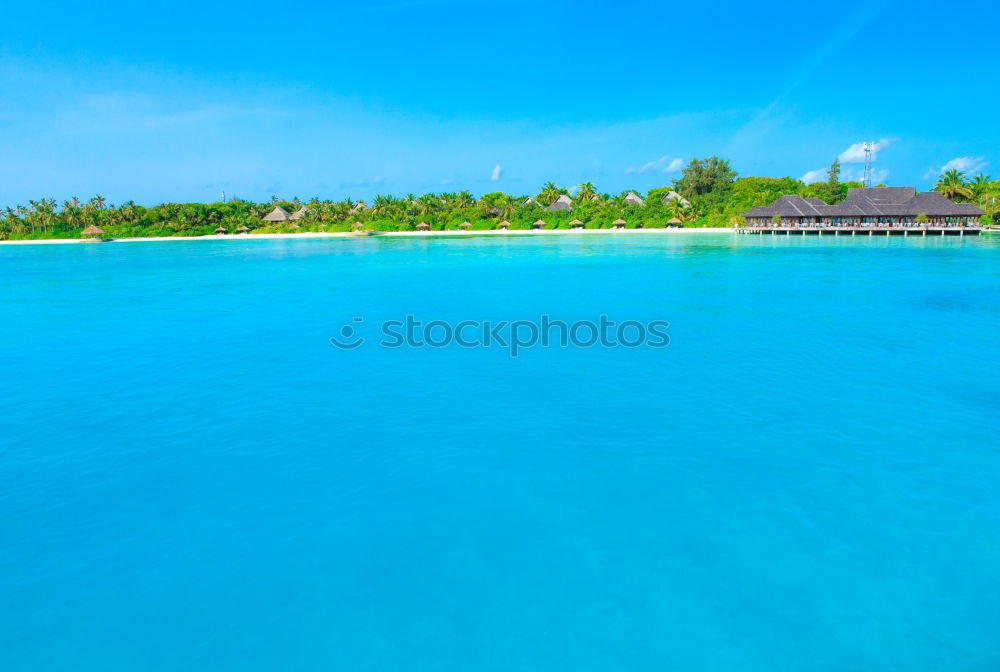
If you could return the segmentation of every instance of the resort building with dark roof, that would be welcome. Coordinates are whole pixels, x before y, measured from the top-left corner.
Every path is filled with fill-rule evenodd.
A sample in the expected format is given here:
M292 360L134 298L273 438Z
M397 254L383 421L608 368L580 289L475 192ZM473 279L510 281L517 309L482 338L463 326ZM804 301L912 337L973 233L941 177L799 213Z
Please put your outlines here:
M872 228L895 229L918 228L929 229L960 228L978 228L983 211L973 205L956 203L937 192L916 192L914 187L881 187L877 188L849 188L846 200L830 206L819 198L805 198L795 195L784 195L768 205L755 207L745 213L746 227L752 229L796 228L811 229L833 228L838 229Z

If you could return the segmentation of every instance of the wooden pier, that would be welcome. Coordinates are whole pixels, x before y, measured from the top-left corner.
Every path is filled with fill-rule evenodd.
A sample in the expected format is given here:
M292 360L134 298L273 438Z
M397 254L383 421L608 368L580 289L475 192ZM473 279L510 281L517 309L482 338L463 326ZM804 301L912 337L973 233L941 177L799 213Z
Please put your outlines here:
M867 226L833 227L769 226L747 226L736 229L739 234L801 235L896 236L954 236L979 235L982 230L980 226L963 226L945 227L937 226L917 227L909 226L903 227Z

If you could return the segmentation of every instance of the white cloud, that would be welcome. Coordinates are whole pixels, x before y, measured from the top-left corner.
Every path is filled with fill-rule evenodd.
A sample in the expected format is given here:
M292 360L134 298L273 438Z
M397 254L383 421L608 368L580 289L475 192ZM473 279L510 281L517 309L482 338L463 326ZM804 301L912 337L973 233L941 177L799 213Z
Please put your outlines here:
M968 174L979 172L984 169L990 163L983 157L957 157L950 160L938 168L930 167L924 175L924 179L935 179L945 172L952 169L964 172Z
M824 181L827 179L827 169L822 169L813 170L806 172L800 179L801 182L808 184Z
M969 173L973 173L985 168L988 164L984 157L957 157L949 161L941 167L940 171L943 173L953 169Z
M865 160L865 148L866 142L859 142L853 144L841 153L838 158L841 163L863 163ZM872 143L872 159L875 160L878 152L894 142L894 139L880 139L879 141Z
M442 185L449 185L453 183L455 179L451 178L445 178L440 181L441 186Z
M640 168L630 167L625 170L626 174L643 174L648 172L657 171L664 173L675 172L680 169L683 164L683 159L679 158L670 159L670 157L665 155L654 161L650 161L643 164Z
M492 181L497 181L500 179L503 170L501 165L497 164L494 168L489 179Z

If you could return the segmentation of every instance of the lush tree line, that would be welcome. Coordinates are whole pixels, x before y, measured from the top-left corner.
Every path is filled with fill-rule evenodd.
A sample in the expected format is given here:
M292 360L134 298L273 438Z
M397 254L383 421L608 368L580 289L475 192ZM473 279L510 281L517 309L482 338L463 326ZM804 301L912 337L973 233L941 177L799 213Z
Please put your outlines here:
M169 203L146 207L130 202L114 206L99 194L85 203L73 197L59 205L52 199L43 199L0 211L0 239L53 238L77 238L89 226L97 226L109 237L184 236L210 235L220 228L234 234L244 227L252 233L309 231L344 232L352 230L356 221L367 231L414 231L419 222L427 222L433 230L454 229L469 221L471 230L495 229L502 220L510 223L510 229L529 229L538 218L546 222L546 228L569 228L574 220L581 220L586 228L610 228L616 219L625 219L627 227L661 228L679 222L682 226L725 227L741 224L741 214L753 206L764 205L785 194L820 198L831 204L846 198L847 189L862 184L839 181L840 167L836 160L829 168L827 181L809 184L791 178L739 177L726 160L714 157L692 160L673 184L648 191L628 190L617 195L602 193L590 182L578 186L572 195L573 210L548 212L543 209L569 191L549 182L535 196L488 193L476 198L468 191L395 197L381 194L369 203L312 199L308 201L272 199L268 204L237 200L215 203ZM987 211L986 224L996 221L996 204L1000 183L982 174L968 180L960 171L950 171L941 176L934 188L955 201L975 203ZM304 205L305 212L299 220L269 223L262 218L277 205L293 213ZM631 204L625 200L630 191L645 199L642 205ZM681 194L686 202L664 198L671 190Z

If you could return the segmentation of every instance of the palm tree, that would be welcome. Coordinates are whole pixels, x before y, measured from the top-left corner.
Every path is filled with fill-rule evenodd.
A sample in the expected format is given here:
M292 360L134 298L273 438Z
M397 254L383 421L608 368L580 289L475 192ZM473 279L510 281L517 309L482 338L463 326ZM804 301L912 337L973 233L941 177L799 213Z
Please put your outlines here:
M64 222L72 229L80 228L80 203L78 198L74 197L64 202L62 208L62 214Z
M596 196L596 191L594 185L590 182L585 182L581 184L576 196L578 201L588 201L592 199Z
M99 211L103 210L106 206L106 200L101 194L97 194L90 200L89 204L93 209Z
M668 210L671 217L675 217L682 222L686 221L689 215L688 209L681 203L680 199L670 199L668 206Z
M960 196L968 199L972 197L972 192L969 188L964 178L965 173L956 169L950 169L940 176L937 182L934 186L934 190L940 192L948 198L954 200Z
M136 205L134 201L130 200L122 205L119 210L124 220L130 224L134 222L136 218Z
M972 179L968 184L973 200L980 201L991 188L991 177L981 173L972 178Z
M427 215L437 210L440 200L433 194L426 194L417 199L417 212L422 215Z
M509 196L505 196L502 202L500 210L501 217L505 220L510 220L514 215L518 206L521 201L515 197Z
M475 200L472 194L468 190L464 190L455 195L454 204L459 208L464 208L471 207L475 204Z
M374 200L372 210L373 214L381 216L388 215L394 208L395 201L392 196L386 195L377 195Z
M544 185L537 199L546 205L551 205L560 195L560 191L553 182L546 182Z

